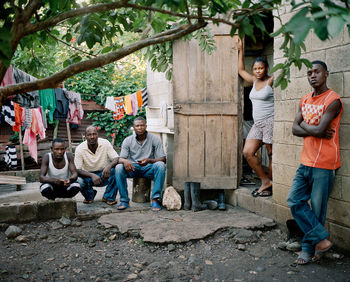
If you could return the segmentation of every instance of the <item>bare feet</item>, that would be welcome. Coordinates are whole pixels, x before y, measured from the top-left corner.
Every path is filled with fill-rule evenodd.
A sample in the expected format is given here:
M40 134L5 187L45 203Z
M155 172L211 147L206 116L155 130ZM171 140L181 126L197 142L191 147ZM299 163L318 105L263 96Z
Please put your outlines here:
M272 181L269 179L262 181L262 183L259 189L258 190L259 193L264 191L272 187Z
M319 242L315 245L315 254L313 260L314 261L319 261L323 255L325 253L332 247L332 243L329 240L325 239Z

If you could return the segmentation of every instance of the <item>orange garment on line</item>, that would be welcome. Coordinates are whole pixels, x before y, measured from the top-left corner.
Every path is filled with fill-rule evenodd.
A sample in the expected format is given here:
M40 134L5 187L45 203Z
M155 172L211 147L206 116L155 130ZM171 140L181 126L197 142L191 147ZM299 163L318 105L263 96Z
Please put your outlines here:
M15 125L13 127L13 131L18 132L20 131L20 127L22 126L22 112L23 110L21 106L20 107L18 103L13 102L15 115Z
M125 113L129 115L132 113L132 106L131 97L132 96L128 95L124 97Z
M339 149L339 130L341 115L343 111L343 105L339 95L330 89L327 91L314 97L312 92L302 97L300 104L302 115L305 122L311 125L318 125L323 115L330 104L338 99L342 104L340 112L336 118L335 117L329 126L335 131L331 139L319 138L311 136L304 137L304 143L301 158L301 163L306 166L333 170L338 168L341 166Z
M142 106L143 104L142 95L142 91L140 90L141 91L137 91L136 93L138 108Z

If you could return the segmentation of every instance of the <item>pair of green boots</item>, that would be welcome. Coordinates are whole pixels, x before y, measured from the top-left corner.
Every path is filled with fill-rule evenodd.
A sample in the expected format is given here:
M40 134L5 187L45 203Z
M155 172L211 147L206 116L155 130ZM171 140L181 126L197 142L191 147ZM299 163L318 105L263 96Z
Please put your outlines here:
M203 205L200 201L200 183L196 182L185 182L184 187L184 207L183 205L184 210L188 210L192 209L194 212L208 209L213 210L217 209L222 210L226 210L225 199L225 194L223 190L219 190L219 197L217 201L211 200L204 201Z

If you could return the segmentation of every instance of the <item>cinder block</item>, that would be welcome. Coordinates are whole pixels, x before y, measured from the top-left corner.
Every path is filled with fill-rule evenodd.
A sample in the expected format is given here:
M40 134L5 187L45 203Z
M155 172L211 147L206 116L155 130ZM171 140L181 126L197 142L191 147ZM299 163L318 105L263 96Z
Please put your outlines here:
M343 73L330 73L330 74L327 80L327 86L336 92L341 97L343 97L344 93L343 85L344 85L343 77Z
M16 221L17 207L16 205L12 204L0 204L0 222L7 223Z
M293 166L286 165L282 164L277 164L279 165L273 165L273 182L276 183L284 185L288 187L290 187L294 178L296 173L297 167Z
M328 220L329 219L333 221L331 222L343 224L342 225L350 227L350 203L333 199L330 199L328 203L327 216Z
M350 98L348 97L344 98L342 98L343 106L343 113L341 119L341 127L344 124L350 124Z
M274 112L274 114L275 120L280 121L289 121L293 122L296 114L297 113L297 109L296 105L297 103L293 100L286 100L282 101L275 101Z
M282 185L284 184L273 183L273 200L279 205L287 207L286 199L290 188L290 186Z
M288 219L292 219L293 218L291 214L290 209L284 206L283 206L276 204L276 220L278 223L285 224Z
M350 239L349 241L350 235L350 229L349 227L345 227L331 222L329 223L329 227L330 237L331 241L335 243L337 247L339 247L345 250L350 251Z
M313 52L314 51L324 49L328 49L339 45L343 42L343 38L344 36L342 32L339 35L334 38L323 41L319 39L317 35L314 33L313 32L311 38L312 42L311 46L310 46ZM329 62L327 62L327 66Z
M300 152L302 148L299 148L299 146L283 144L274 144L273 147L273 160L275 164L285 164L291 166L297 167L299 164Z
M18 205L17 214L17 222L28 222L37 220L37 212L38 214L37 204L35 203L21 203Z
M331 198L339 200L342 200L342 176L336 175L334 181L333 187L331 192L330 197Z
M337 173L340 175L347 176L345 175L350 175L350 151L346 150L340 150L341 163L341 167L338 169Z
M349 71L350 69L349 61L343 58L349 58L350 56L350 49L348 45L344 45L346 46L341 46L333 48L327 49L326 52L326 61L325 61L329 67L329 69L333 72Z
M272 199L271 198L269 199L260 199L262 200L262 204L260 214L264 216L275 220L276 218L276 205Z
M229 205L237 206L237 193L236 191L242 188L237 188L239 189L226 190L226 193L225 194L227 203L231 204Z
M342 194L342 200L348 202L350 202L350 177L346 176L342 176L342 185L341 190L342 188L341 196Z
M76 216L77 212L77 209L76 202L72 200L68 199L63 199L65 200L48 201L44 201L38 202L38 219L41 220L56 219L62 217L63 214L71 218Z
M237 205L241 207L250 211L255 212L255 206L254 197L250 196L252 195L248 193L241 190L242 189L238 189L236 190L237 196Z
M18 176L25 177L28 184L29 183L33 182L37 182L39 181L40 171L39 169L31 169L33 170L18 171L16 172L16 176Z
M343 150L350 150L350 141L349 143L350 135L350 125L348 124L341 124L339 131L339 141L340 149ZM350 80L350 77L349 78Z

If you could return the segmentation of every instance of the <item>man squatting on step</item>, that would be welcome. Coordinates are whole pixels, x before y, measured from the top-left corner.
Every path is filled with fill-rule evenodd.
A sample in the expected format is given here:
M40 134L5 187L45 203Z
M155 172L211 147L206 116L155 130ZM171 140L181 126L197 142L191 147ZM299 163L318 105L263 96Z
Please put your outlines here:
M52 152L45 154L42 160L41 168L40 173L40 182L42 183L40 187L41 195L51 200L55 200L55 198L71 198L75 196L80 190L80 186L78 182L76 182L78 175L76 168L73 161L73 157L71 153L66 152L66 148L64 140L57 138L53 140L51 150Z
M133 126L135 133L131 136L128 137L123 141L120 156L120 163L116 167L116 172L117 184L120 195L120 203L118 207L119 210L123 210L129 207L129 200L127 186L127 178L136 178L136 177L152 179L154 180L151 198L151 203L152 211L157 211L161 210L161 196L166 174L166 157L160 138L146 131L147 126L145 118L137 117L134 121Z
M343 109L342 103L340 98L333 90L328 88L326 83L329 73L327 69L327 65L321 61L312 61L312 68L307 71L307 78L314 91L301 98L299 110L294 121L292 130L294 135L304 138L304 142L301 157L301 163L297 171L287 198L287 202L294 218L304 234L302 242L302 251L296 261L297 264L306 264L313 258L314 262L320 259L323 254L331 248L332 244L328 239L329 233L324 227L326 216L327 204L332 188L336 168L340 168L339 139L339 128L341 116ZM311 207L307 202L311 198Z
M91 187L95 186L103 186L107 185L102 200L109 205L113 205L117 203L116 198L117 191L115 170L114 167L118 162L119 158L111 143L107 139L98 138L98 132L95 126L88 126L85 131L86 141L83 142L76 148L74 161L79 175L78 181L81 187L81 192L85 199L83 203L88 204L93 203L97 191Z

